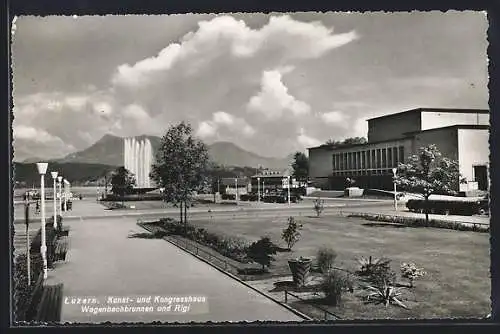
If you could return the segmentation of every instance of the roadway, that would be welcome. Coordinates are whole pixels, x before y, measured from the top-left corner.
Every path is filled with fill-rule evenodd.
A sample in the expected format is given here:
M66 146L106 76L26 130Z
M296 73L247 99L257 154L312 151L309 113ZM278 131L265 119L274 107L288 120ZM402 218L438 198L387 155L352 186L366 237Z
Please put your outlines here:
M313 206L312 201L305 201L300 203L284 204L243 202L239 205L211 205L201 204L188 209L188 218L194 218L198 217L209 218L215 215L220 216L244 216L248 215L257 216L296 215L316 215ZM179 208L141 209L123 209L107 210L100 204L95 201L89 200L73 201L73 210L63 213L64 220L100 218L111 217L136 217L146 219L152 219L164 217L179 217ZM342 209L367 207L378 208L391 206L393 202L386 200L338 199L340 200L333 200L325 201L323 215L328 214L337 213ZM24 205L16 205L14 215L14 224L24 224ZM40 222L40 214L35 214L33 204L30 207L30 222ZM53 214L53 206L51 200L46 203L46 217L51 217Z

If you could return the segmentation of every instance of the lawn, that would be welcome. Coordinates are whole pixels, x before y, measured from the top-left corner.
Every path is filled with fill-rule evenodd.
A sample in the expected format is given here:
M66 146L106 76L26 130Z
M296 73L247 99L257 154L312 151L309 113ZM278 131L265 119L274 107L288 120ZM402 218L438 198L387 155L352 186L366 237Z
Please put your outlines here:
M370 226L366 220L355 218L332 216L319 217L297 217L303 225L302 236L291 252L278 253L275 261L270 269L285 276L290 276L287 259L300 256L314 256L319 246L331 246L338 254L335 266L354 271L358 269L356 258L362 256L386 257L392 260L392 267L399 275L399 267L402 262L414 262L426 271L427 275L416 281L414 288L405 292L402 300L411 310L406 310L397 306L364 305L359 296L362 291L356 290L354 294L346 293L344 307L330 309L343 318L357 319L394 318L402 319L415 318L483 317L490 312L490 277L489 234L432 228L419 228L384 226ZM261 236L269 236L277 245L285 246L281 238L281 232L286 224L286 217L266 218L251 218L244 218L201 220L191 220L192 224L214 232L243 237L251 241L256 240ZM280 278L260 282L262 288L268 292L274 289L273 283L280 280ZM306 305L295 305L302 310Z

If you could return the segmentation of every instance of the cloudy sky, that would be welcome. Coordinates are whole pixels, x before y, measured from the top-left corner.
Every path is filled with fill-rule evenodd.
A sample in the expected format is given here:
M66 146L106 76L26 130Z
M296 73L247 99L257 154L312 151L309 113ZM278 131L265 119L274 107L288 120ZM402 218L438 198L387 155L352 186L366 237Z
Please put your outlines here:
M482 12L412 13L326 13L198 15L147 16L19 17L15 22L12 48L14 85L14 137L15 161L30 157L58 157L86 148L106 134L129 136L145 134L162 135L170 124L183 120L189 121L199 137L208 142L229 141L263 156L285 156L291 152L320 144L330 138L338 140L354 136L366 136L366 119L417 107L488 108L486 37L487 19Z

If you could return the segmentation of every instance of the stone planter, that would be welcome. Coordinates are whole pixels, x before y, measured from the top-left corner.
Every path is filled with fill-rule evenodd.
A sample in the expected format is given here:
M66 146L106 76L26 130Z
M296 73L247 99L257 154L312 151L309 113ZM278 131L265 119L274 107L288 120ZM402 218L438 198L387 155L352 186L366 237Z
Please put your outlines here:
M288 263L292 274L293 280L296 286L301 287L305 286L307 282L309 277L312 264L312 259L306 258L300 258L298 259L289 260Z

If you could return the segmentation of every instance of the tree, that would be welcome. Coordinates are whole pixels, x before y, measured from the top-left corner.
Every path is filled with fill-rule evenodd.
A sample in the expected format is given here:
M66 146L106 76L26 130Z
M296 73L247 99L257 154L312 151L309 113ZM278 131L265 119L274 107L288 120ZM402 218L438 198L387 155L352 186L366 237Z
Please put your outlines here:
M293 175L296 179L297 181L305 183L308 179L309 171L309 162L308 158L304 153L300 152L296 152L294 155L294 160L292 164L293 172L292 176Z
M350 138L346 138L346 139L342 141L338 141L331 139L327 140L326 144L324 145L335 147L349 146L354 145L361 144L365 144L367 143L367 139L363 137L352 137Z
M282 234L282 238L287 244L288 250L292 250L291 249L296 242L300 239L300 231L302 227L302 225L297 222L294 217L289 217L288 219L288 223L287 228L283 229Z
M111 177L112 193L116 195L123 196L130 193L133 188L135 184L135 179L132 173L129 172L126 168L122 166L123 167L118 167Z
M202 189L207 179L207 174L209 162L208 148L203 142L193 136L193 131L190 123L180 122L179 124L171 126L161 140L160 147L157 153L156 162L152 165L150 177L161 187L164 188L164 200L171 203L178 204L180 208L180 221L187 223L187 210L188 204L193 200L193 192ZM183 217L183 203L184 205L184 220Z
M320 215L324 210L324 200L319 199L321 198L316 198L318 199L313 200L313 207L317 215L318 218Z
M274 259L272 255L276 254L276 247L272 243L269 237L262 237L261 239L251 244L248 249L248 257L254 261L262 265L262 270L264 270L265 266L269 266Z
M459 171L459 162L442 156L436 145L433 144L426 147L420 148L419 153L409 157L406 163L399 163L398 170L395 179L395 183L403 190L418 193L422 195L425 201L425 211L426 223L429 218L428 201L429 197L433 194L456 195L459 183L465 182Z

